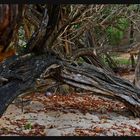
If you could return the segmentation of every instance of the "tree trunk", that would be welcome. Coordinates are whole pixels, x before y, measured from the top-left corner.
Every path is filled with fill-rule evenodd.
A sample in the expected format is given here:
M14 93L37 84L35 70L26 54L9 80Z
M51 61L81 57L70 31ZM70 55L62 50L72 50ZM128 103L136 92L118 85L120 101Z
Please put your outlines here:
M134 41L134 31L133 22L131 20L130 33L130 43L131 45ZM132 68L135 68L135 62L134 55L132 54L130 54L131 64Z
M28 53L22 56L13 56L0 63L0 114L1 116L16 97L23 94L28 91L36 90L37 88L41 88L42 81L46 81L46 89L47 87L47 78L52 78L59 83L65 83L75 87L81 88L86 90L91 91L95 94L100 95L118 100L124 103L134 115L140 117L140 92L139 88L138 88L128 81L116 76L111 72L102 64L100 62L95 54L90 50L83 51L78 53L80 51L74 53L69 63L67 60L63 60L53 52L49 50L43 55L43 50L45 49L46 45L51 46L59 35L59 34L63 32L65 28L69 25L69 29L72 25L71 23L81 16L81 13L88 9L88 6L86 6L79 11L76 15L63 25L57 33L51 40L48 44L48 39L51 38L58 21L59 17L60 5L51 5L48 9L44 8L44 13L41 18L40 26L32 36L27 45L27 50L23 53ZM82 55L83 52L83 56L84 55L92 57L93 63L97 65L94 66L86 63L81 65L74 62L75 59ZM27 52L33 52L35 53L30 53Z
M29 54L24 56L20 57L15 56L8 59L0 64L0 80L1 84L0 89L0 116L4 113L9 104L11 104L14 99L18 96L24 94L25 92L37 87L39 88L39 84L37 80L41 81L51 77L58 82L63 82L72 86L84 89L93 92L93 94L101 95L106 97L115 99L120 101L124 103L134 115L140 117L140 90L128 81L113 75L113 74L107 72L102 69L92 65L86 63L82 65L80 65L73 63L69 63L65 61L60 60L59 58L52 54L50 55L46 55L36 56Z
M134 83L136 87L140 88L140 51L138 55L137 64L135 70L135 75L133 83Z

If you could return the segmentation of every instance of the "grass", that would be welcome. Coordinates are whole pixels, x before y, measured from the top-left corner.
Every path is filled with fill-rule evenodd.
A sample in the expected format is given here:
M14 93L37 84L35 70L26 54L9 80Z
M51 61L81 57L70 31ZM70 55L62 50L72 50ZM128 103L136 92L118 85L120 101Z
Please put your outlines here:
M121 58L116 58L113 60L117 61L117 64L122 65L131 65L131 61L129 59Z
M120 66L127 66L131 65L131 62L129 58L127 58L123 57L125 58L117 56L115 55L116 56L112 56L112 58L117 65ZM108 64L105 60L104 58L103 60L103 64L104 62L107 66Z
M131 62L129 58L124 58L126 57L122 58L124 57L119 57L119 55L118 55L114 54L116 55L111 56L114 61L116 64L121 66L122 65L128 65L126 66L131 65ZM84 62L84 59L80 57L79 59L78 59L80 63ZM104 64L108 65L108 62L107 64L104 58L102 59L103 63L106 63Z

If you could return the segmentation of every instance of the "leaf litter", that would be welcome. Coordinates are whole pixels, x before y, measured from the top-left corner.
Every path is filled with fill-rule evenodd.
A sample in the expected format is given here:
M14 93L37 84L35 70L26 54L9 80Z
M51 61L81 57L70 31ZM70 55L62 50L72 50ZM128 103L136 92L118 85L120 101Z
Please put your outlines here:
M4 115L0 119L0 136L8 136L12 135L21 136L140 136L140 118L134 118L131 113L124 104L118 101L113 100L98 96L93 95L92 96L90 92L86 92L82 97L79 93L73 93L66 95L58 95L58 94L50 96L44 96L44 94L37 94L32 97L31 103L23 107L23 112L20 106L16 106L15 104L11 104L8 108ZM126 79L132 78L127 75Z

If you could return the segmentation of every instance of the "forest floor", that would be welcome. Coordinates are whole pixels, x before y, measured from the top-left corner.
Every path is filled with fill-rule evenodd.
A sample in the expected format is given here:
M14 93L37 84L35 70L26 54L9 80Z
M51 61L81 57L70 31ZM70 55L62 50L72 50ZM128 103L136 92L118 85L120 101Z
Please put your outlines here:
M123 104L118 101L114 101L106 98L93 95L89 92L85 92L85 94L81 95L77 93L73 93L64 96L60 95L44 96L44 94L35 94L30 104L23 107L23 111L20 106L16 106L15 104L11 104L3 116L0 120L0 135L7 136L15 135L20 136L34 136L39 135L39 136L43 135L48 136L125 136L123 135L132 136L140 136L140 118L134 118L127 108ZM134 72L130 73L123 76L123 77L128 80L132 81L134 76Z

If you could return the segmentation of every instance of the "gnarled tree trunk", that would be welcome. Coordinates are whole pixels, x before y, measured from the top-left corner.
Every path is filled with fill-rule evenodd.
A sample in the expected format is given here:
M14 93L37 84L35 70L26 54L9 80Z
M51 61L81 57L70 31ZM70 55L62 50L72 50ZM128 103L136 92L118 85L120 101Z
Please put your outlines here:
M41 82L43 80L47 81L47 78L52 78L61 83L65 83L75 87L78 87L86 90L91 91L95 94L100 95L118 100L124 103L134 115L140 117L140 90L134 85L128 81L114 75L110 72L99 62L97 56L93 57L93 52L88 53L93 59L93 64L97 65L91 65L86 63L80 64L75 63L75 58L81 55L77 52L73 56L70 61L64 60L60 58L57 54L49 50L47 50L44 55L42 50L46 50L45 49L47 42L55 28L57 24L59 17L59 11L60 5L51 5L49 12L45 7L40 25L27 44L28 48L24 53L28 53L21 56L13 56L0 63L0 115L2 116L3 114L14 99L20 95L24 94L24 93L33 89L40 88ZM89 6L86 6L72 18L64 25L52 39L49 44L52 44L60 33L72 22L80 16L80 14ZM49 14L49 19L47 18Z
M120 101L124 103L130 110L136 116L140 116L140 90L131 83L128 81L113 75L114 74L108 73L102 69L92 65L88 64L79 65L74 63L69 63L65 61L60 59L54 55L47 55L49 56L44 55L36 56L30 54L25 56L20 57L16 57L16 56L8 59L0 65L0 73L1 79L0 77L1 82L0 91L0 115L2 115L5 111L8 106L16 97L33 88L36 87L36 80L38 79L43 80L50 77L58 81L59 82L64 82L72 86L81 88L93 92L93 94L96 94L115 99Z

